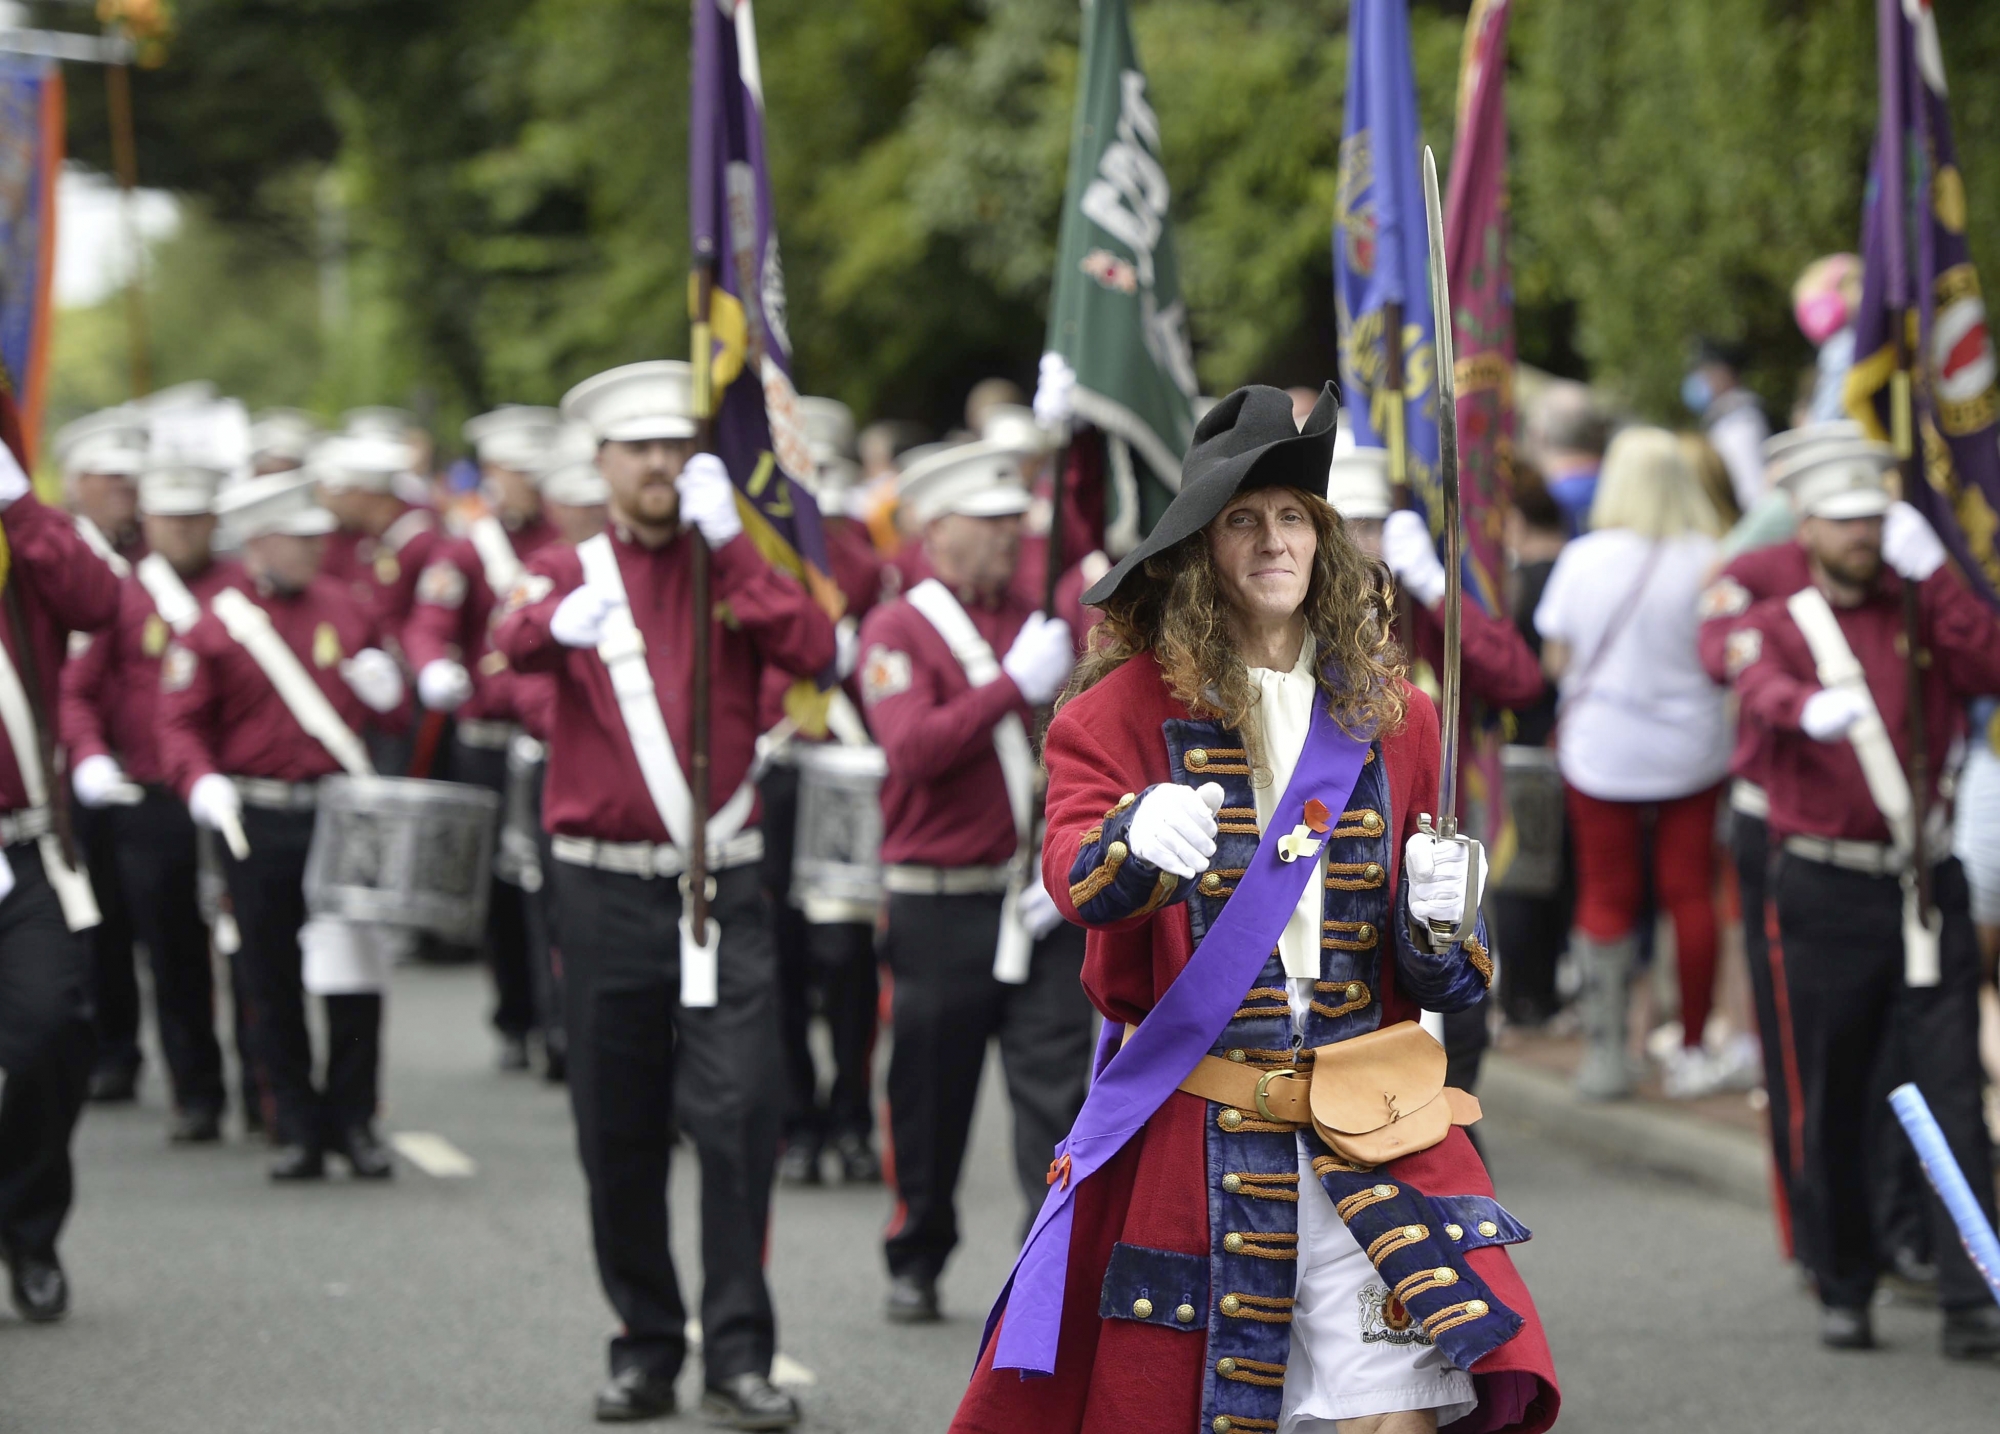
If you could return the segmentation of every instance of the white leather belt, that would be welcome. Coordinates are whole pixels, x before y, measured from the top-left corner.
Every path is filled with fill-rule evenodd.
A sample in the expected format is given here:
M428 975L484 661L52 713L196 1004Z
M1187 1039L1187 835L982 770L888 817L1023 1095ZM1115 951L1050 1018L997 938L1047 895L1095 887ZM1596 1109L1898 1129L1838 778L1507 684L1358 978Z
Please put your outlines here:
M455 739L468 747L480 750L505 751L515 736L521 732L519 724L502 720L462 719L455 724Z
M896 863L884 869L884 888L891 893L914 895L951 895L1003 893L1008 888L1011 870L1007 865L944 868Z
M645 878L680 876L686 869L685 857L672 843L610 842L561 833L552 837L552 855L565 863ZM761 829L754 828L740 832L719 846L710 846L709 865L711 872L760 863L765 852Z
M1732 810L1760 820L1769 820L1769 798L1765 790L1756 784L1738 778L1731 786L1729 803Z
M254 777L236 776L231 779L246 806L281 811L309 811L317 808L317 783L297 783Z
M12 845L36 840L52 830L51 809L45 805L20 809L0 814L0 845Z

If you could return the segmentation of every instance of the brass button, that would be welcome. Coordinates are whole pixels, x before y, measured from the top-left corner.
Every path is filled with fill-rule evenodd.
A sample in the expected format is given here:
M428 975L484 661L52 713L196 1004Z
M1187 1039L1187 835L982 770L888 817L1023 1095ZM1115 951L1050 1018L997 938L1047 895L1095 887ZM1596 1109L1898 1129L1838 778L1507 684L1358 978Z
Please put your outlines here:
M1212 1421L1211 1428L1214 1434L1231 1434L1234 1429L1233 1421L1227 1415L1219 1415Z
M1379 1198L1385 1199L1394 1197L1398 1192L1396 1186L1389 1184L1379 1184L1373 1188L1373 1194Z
M1228 1060L1235 1063L1244 1063L1247 1059L1246 1050L1239 1048L1229 1049L1225 1056Z
M1362 830L1370 837L1381 835L1384 829L1384 821L1378 813L1371 811L1365 813L1361 821Z
M1239 1175L1231 1173L1224 1176L1221 1183L1224 1191L1231 1194L1239 1193L1242 1187L1242 1181Z
M1113 811L1120 811L1131 806L1136 800L1136 794L1129 792L1122 795Z
M1222 1110L1218 1118L1219 1125L1226 1131L1234 1131L1240 1128L1244 1119L1242 1112L1232 1108Z
M1182 1324L1191 1324L1194 1320L1197 1312L1191 1303L1182 1303L1175 1309L1175 1319Z
M1354 1002L1363 1001L1367 995L1367 988L1361 983L1355 982L1348 985L1345 992L1347 1000Z
M1149 1299L1142 1297L1133 1302L1132 1311L1134 1317L1142 1320L1150 1318L1154 1311L1154 1306Z
M1209 759L1207 750L1203 748L1188 749L1184 757L1184 766L1193 770L1200 770L1206 767Z
M1370 923L1360 923L1356 933L1356 939L1365 947L1371 946L1375 943L1377 935L1376 928Z
M1499 1232L1499 1228L1495 1222L1489 1220L1479 1222L1476 1228L1481 1236L1488 1238L1494 1238Z
M1129 855L1129 848L1124 841L1113 841L1107 849L1107 859L1115 863L1122 863Z
M1200 877L1199 888L1204 894L1213 895L1220 893L1224 881L1217 873L1209 872Z
M1464 1231L1462 1226L1452 1223L1444 1226L1444 1231L1451 1240L1458 1241L1462 1239Z
M1456 1283L1458 1278L1457 1272L1450 1267L1438 1267L1433 1274L1433 1278L1439 1286L1448 1286Z
M1241 1302L1237 1295L1232 1294L1224 1296L1220 1303L1220 1309L1225 1315L1234 1316L1238 1314L1241 1308Z
M1362 874L1363 880L1371 885L1379 885L1385 878L1385 870L1380 864L1370 863L1364 867Z
M1424 1226L1414 1224L1404 1227L1403 1233L1406 1239L1413 1241L1424 1239L1428 1233Z
M1486 1315L1489 1311L1489 1306L1482 1300L1475 1299L1467 1302L1465 1308L1467 1313L1476 1317Z
M1244 1244L1243 1236L1239 1233L1231 1232L1226 1235L1222 1245L1226 1252L1233 1254L1240 1253Z
M1217 1362L1216 1369L1218 1374L1227 1377L1231 1376L1236 1372L1237 1362L1233 1357L1224 1357Z

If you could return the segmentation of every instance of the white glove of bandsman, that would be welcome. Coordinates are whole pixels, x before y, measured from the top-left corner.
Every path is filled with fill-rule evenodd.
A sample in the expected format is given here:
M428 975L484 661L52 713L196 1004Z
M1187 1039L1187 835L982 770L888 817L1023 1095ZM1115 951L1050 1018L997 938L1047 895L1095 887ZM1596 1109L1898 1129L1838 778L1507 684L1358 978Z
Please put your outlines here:
M242 810L241 798L234 784L226 776L211 772L197 779L190 790L187 804L191 817L197 824L210 830L223 831L240 821Z
M1870 703L1862 694L1850 688L1836 687L1819 690L1806 699L1800 713L1800 725L1805 734L1822 743L1834 743L1843 740L1853 726L1867 715Z
M340 665L341 675L350 688L365 706L379 714L390 712L398 706L403 699L404 683L400 667L388 653L378 648L364 648Z
M722 461L712 453L701 453L690 457L674 483L679 497L682 522L699 530L710 550L719 550L742 533L742 525L736 504L735 488Z
M1928 521L1909 502L1898 500L1888 511L1883 522L1882 559L1901 576L1910 582L1923 583L1944 564L1947 555L1943 542Z
M448 659L435 659L425 665L418 674L417 687L419 698L425 708L440 712L454 711L473 696L474 686L470 674L461 663Z
M1002 661L1003 672L1014 681L1027 703L1038 706L1050 702L1059 694L1070 675L1075 659L1070 627L1066 621L1036 612L1029 616Z
M1448 582L1447 573L1433 543L1429 528L1423 517L1412 509L1399 509L1389 514L1382 527L1382 558L1406 592L1424 608L1434 607L1446 594Z
M1125 839L1131 855L1182 879L1191 879L1206 870L1216 850L1217 814L1225 797L1221 785L1211 782L1194 789L1171 783L1156 786L1138 802Z
M551 638L562 645L573 648L595 648L600 644L605 618L620 602L617 595L585 583L566 594L551 614L549 625Z

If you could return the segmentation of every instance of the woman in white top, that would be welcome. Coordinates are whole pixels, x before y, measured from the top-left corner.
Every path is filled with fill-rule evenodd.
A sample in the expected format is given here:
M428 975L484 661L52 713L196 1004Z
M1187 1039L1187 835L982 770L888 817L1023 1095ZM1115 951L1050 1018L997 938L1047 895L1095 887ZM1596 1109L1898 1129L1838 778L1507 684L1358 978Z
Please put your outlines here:
M1721 522L1674 435L1654 427L1621 432L1606 455L1586 534L1562 549L1535 613L1546 669L1560 683L1559 763L1567 785L1577 869L1576 953L1584 982L1580 1007L1588 1041L1578 1089L1591 1098L1615 1098L1629 1090L1624 1017L1642 892L1642 826L1652 820L1655 893L1674 919L1684 1033L1683 1053L1669 1070L1669 1086L1686 1084L1702 1066L1699 1050L1715 984L1717 925L1714 904L1714 807L1730 751L1723 692L1709 681L1696 653L1697 599L1715 565Z

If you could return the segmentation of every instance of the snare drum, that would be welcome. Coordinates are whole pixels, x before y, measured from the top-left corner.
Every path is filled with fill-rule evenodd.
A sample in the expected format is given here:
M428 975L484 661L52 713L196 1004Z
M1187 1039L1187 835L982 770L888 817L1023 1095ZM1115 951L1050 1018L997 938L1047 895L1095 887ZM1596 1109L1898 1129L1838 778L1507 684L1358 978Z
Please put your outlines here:
M813 922L873 921L883 898L880 852L882 826L879 796L887 762L879 746L830 743L793 744L799 779L792 901Z
M471 785L405 778L332 776L319 783L316 822L303 882L310 914L426 931L449 943L473 944L483 937L500 795Z

